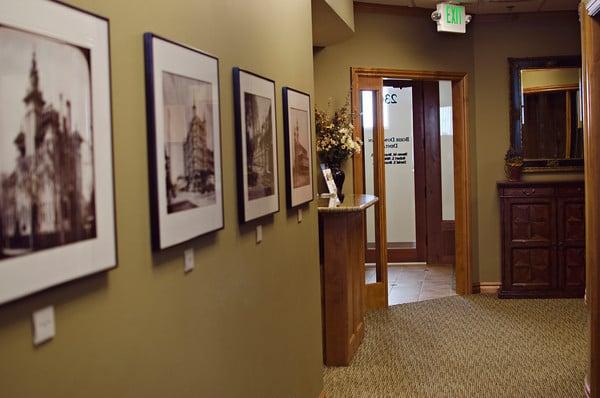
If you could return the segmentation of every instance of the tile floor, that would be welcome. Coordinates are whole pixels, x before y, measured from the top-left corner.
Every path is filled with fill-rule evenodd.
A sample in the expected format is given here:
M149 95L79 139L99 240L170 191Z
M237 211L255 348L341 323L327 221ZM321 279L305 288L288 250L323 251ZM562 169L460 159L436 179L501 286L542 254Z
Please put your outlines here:
M430 265L423 263L407 263L405 264L392 264L388 265L388 289L389 305L402 304L456 295L453 267L450 265ZM374 266L367 265L366 272L366 277L367 283L374 282L376 277Z

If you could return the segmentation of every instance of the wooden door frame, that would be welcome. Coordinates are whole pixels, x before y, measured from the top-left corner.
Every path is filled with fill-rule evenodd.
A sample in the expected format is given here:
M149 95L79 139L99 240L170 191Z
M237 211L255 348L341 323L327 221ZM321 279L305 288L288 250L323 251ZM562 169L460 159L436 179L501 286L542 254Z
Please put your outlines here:
M385 176L385 169L382 165L384 160L379 156L383 151L384 147L383 134L383 127L379 121L383 120L382 108L379 102L375 101L373 105L375 112L373 136L373 151L375 164L374 171L374 193L379 199L374 208L375 223L376 271L378 277L375 283L366 283L365 294L365 309L388 308L387 245L385 196L379 194L379 188L384 186ZM361 79L361 89L372 91L380 94L382 90L382 81L376 77L364 76ZM355 127L361 126L360 111L356 111L360 106L359 89L353 89L354 94L352 98L353 110L353 123ZM363 151L359 154L354 156L354 162L358 158L363 159ZM360 192L354 191L356 193L365 193L364 186ZM361 172L361 182L363 180ZM358 86L358 77L356 82Z
M469 102L468 83L469 79L467 73L432 71L419 71L382 68L351 67L352 106L355 127L360 125L359 98L358 82L359 78L391 78L421 80L448 80L452 82L453 120L453 142L455 193L455 262L456 292L460 295L471 294L472 288L471 211L470 206L471 190L468 106ZM353 187L355 193L364 193L363 170L362 164L363 160L362 154L353 157L353 171L354 176ZM383 210L385 217L385 206Z
M586 301L588 308L590 360L588 371L585 380L585 393L587 397L600 398L600 275L598 254L600 255L600 125L600 72L600 22L597 15L593 17L589 15L586 5L582 2L579 9L581 25L582 59L582 91L583 103L584 147L585 200L586 246ZM586 4L591 5L596 2L591 1Z

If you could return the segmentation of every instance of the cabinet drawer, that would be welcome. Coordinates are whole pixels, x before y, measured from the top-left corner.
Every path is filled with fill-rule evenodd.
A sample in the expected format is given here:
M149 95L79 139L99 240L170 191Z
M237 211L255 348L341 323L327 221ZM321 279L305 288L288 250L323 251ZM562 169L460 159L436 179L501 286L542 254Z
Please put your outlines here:
M517 187L513 188L503 188L503 196L516 197L537 197L554 196L554 187L522 187L518 188Z
M584 194L584 189L583 185L559 185L558 188L558 194L562 196L583 196Z

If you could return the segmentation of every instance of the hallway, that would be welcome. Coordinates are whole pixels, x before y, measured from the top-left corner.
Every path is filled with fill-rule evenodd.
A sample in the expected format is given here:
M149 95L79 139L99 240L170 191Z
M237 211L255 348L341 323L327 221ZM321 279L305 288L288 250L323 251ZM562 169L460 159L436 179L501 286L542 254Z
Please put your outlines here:
M366 337L349 367L329 367L324 370L325 391L328 398L343 397L531 397L583 397L583 381L586 364L586 311L582 299L555 300L500 300L488 294L461 297L456 296L396 306L383 310L368 312L366 316Z
M455 288L455 277L452 265L431 265L424 263L396 263L388 265L388 302L390 306L400 304L410 303L456 295ZM376 276L374 267L367 265L365 276L367 283L374 283Z

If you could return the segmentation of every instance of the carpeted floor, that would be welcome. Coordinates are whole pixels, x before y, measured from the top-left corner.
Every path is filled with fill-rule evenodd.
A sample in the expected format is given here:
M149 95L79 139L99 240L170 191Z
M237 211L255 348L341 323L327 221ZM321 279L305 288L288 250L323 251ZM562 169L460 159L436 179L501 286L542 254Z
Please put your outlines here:
M582 300L500 300L492 296L474 295L463 297L458 296L394 306L386 310L370 311L366 317L366 336L350 367L327 367L324 372L325 393L328 398L343 397L509 397L571 398L583 396L583 383L587 358L587 344L586 311Z

